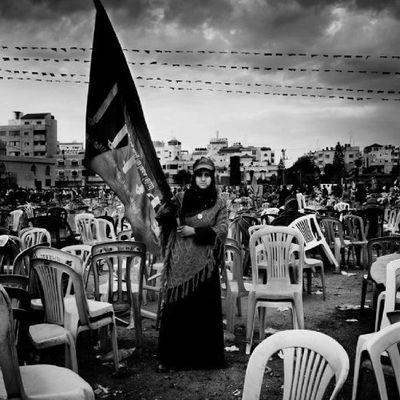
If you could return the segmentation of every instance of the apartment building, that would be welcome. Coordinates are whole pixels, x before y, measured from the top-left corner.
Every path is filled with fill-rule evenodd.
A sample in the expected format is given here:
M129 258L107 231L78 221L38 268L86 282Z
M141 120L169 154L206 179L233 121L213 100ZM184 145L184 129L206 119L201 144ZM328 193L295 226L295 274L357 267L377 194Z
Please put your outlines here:
M84 156L84 147L82 142L68 142L66 143L58 143L57 150L57 157L56 174L55 185L59 187L64 187L79 186L83 184L86 169L83 164Z
M6 172L12 175L15 181L19 186L39 189L51 187L54 183L57 148L57 121L51 113L40 113L24 114L18 110L13 113L13 118L9 120L7 125L0 125L0 140L4 142L6 150L6 154L0 157L0 161L4 164Z

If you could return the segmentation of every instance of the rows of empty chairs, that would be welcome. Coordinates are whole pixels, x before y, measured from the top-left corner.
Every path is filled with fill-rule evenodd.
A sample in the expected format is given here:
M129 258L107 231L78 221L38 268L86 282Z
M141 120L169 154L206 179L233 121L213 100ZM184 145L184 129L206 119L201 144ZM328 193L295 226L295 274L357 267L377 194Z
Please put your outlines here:
M120 207L103 215L86 212L74 214L60 207L36 212L28 206L9 213L8 217L3 219L3 225L0 237L0 307L3 320L10 324L1 324L1 349L8 339L10 350L8 361L4 359L5 353L0 354L5 389L9 397L27 398L71 398L94 399L93 390L79 376L79 360L76 349L79 336L84 331L99 332L100 343L104 349L107 340L111 345L115 371L119 370L119 360L117 322L128 329L133 329L137 349L142 346L142 317L153 318L157 328L161 307L162 293L160 285L160 265L147 250L144 243L136 241ZM27 348L33 349L39 357L43 350L61 345L65 347L65 367L42 366L37 368L19 368L18 365L29 363ZM50 380L59 374L60 380L64 379L65 389L59 380L46 384L46 372ZM37 373L37 382L43 387L37 387L26 371ZM43 389L43 397L39 393Z

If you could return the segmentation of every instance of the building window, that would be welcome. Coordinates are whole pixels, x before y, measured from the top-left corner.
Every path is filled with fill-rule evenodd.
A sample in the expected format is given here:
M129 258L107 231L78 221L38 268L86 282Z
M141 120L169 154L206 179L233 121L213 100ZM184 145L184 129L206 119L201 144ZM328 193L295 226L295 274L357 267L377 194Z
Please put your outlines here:
M37 121L36 123L37 125L41 125L42 123L42 121Z
M33 165L31 167L31 172L32 172L35 177L36 175L36 167L37 166Z
M29 134L28 130L27 132L26 130L24 133L25 136L28 136Z
M64 171L58 171L58 174L60 178L64 178L65 174Z
M50 174L50 166L46 166L45 173L46 176L49 176Z
M64 167L65 165L64 161L63 160L59 160L58 162L58 166L60 167Z
M25 120L24 125L29 125L30 124L27 120L26 122Z
M50 187L51 185L51 179L46 179L45 182L45 186L46 186Z
M75 167L79 165L78 161L76 160L71 160L71 166Z
M30 153L28 152L23 154L25 155L23 156L30 156Z

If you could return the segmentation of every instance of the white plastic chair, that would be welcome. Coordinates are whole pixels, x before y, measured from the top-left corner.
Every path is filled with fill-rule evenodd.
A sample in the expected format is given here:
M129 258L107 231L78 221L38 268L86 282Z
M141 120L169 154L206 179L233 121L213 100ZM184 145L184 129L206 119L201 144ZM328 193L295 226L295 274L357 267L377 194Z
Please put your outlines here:
M293 328L304 328L304 319L302 295L302 282L304 259L304 241L300 233L292 228L277 226L271 226L254 232L250 237L250 251L252 274L252 284L249 289L248 300L248 309L246 335L246 354L250 354L253 338L256 309L259 308L260 325L259 329L260 339L264 337L265 313L267 307L277 308L286 306L292 310ZM262 261L267 272L267 280L264 284L259 278L259 261ZM297 242L297 253L298 259L294 264L293 241ZM289 267L293 268L292 280L290 274Z
M295 220L288 226L294 228L300 232L304 240L304 251L307 252L320 246L324 252L331 264L334 265L335 270L339 270L339 265L326 240L322 232L314 214L308 214ZM323 297L324 301L326 297L326 291L324 275L324 266L322 260L311 258L305 255L305 268L310 269L320 268ZM308 284L308 290L310 293L311 280L309 275Z
M395 310L396 303L400 303L400 295L399 291L400 285L400 260L396 260L388 263L386 270L386 281L385 290L380 293L378 297L375 318L375 331L377 331L384 328L390 324L387 313ZM384 304L383 307L382 317L380 320L382 304Z
M83 244L87 244L91 245L95 243L95 238L94 234L95 230L95 224L96 219L94 215L90 213L83 213L75 215L75 223L76 231L80 237L80 239Z
M18 233L21 226L21 221L24 211L20 209L18 209L10 212L9 217L9 230L13 232L17 232Z
M383 225L383 233L392 235L398 233L399 233L400 226L399 228L400 220L400 209L392 209L389 215L389 219L387 223Z
M333 400L337 397L348 375L349 369L349 358L343 347L335 340L327 335L320 332L308 330L289 330L276 333L262 341L254 350L248 362L245 376L242 400L259 400L260 396L266 367L271 356L279 351L282 351L284 367L283 399L310 399L317 400L322 399L327 391L330 382L334 377L335 383L329 399Z
M1 284L0 286L0 317L2 322L0 326L0 363L3 379L0 380L0 393L7 393L7 398L31 400L43 399L62 400L68 399L75 400L94 400L95 398L93 390L88 383L70 369L44 364L19 366L13 331L14 325L10 300Z
M19 235L24 244L25 248L27 248L37 244L45 243L49 243L50 246L51 244L51 236L49 232L45 229L43 228L31 227L33 228L29 228Z
M367 353L371 362L375 376L381 400L389 400L385 380L382 362L382 356L388 356L391 363L396 381L398 393L400 393L400 355L398 345L400 341L400 322L387 326L380 331L369 334L359 336L357 344L356 355L354 369L353 385L352 400L358 399L358 386L360 370L363 368L362 359L363 354Z
M117 240L117 239L114 226L112 222L108 220L99 217L95 219L94 223L95 229L94 234L94 238L95 242L108 241L113 240Z
M234 331L236 310L237 308L238 315L241 315L241 298L248 295L249 286L252 283L243 281L242 260L242 256L240 247L231 243L225 243L225 261L226 273L224 277L226 288L226 309L227 331L233 333Z
M339 220L342 221L343 213L344 213L348 212L350 208L350 204L346 202L340 201L334 205L334 210L338 212L339 214Z

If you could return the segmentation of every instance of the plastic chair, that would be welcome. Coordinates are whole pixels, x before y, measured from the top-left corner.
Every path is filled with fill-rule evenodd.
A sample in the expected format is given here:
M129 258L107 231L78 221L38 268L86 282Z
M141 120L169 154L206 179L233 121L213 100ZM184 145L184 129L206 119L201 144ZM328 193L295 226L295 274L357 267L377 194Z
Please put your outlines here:
M391 234L389 235L398 234L400 231L400 209L392 209L390 212L389 221L385 224L383 224L383 234Z
M66 364L74 371L78 373L78 364L74 337L68 329L64 327L65 316L64 297L64 287L63 282L62 269L53 268L49 265L45 264L43 260L37 261L39 259L34 259L32 265L38 276L41 284L44 308L44 323L34 324L29 327L29 334L32 343L36 350L41 350L61 345L65 345Z
M361 301L361 309L363 309L365 305L366 298L368 286L372 286L373 290L373 309L376 309L378 294L378 289L375 282L372 278L370 272L371 267L372 263L376 260L376 258L386 254L392 254L390 253L400 252L400 236L384 236L384 237L372 239L368 241L367 246L367 268L366 272L363 276L362 284Z
M103 299L113 305L116 315L121 315L127 312L130 314L129 323L119 318L120 322L125 322L129 328L135 328L136 341L139 347L142 343L142 331L141 310L143 283L146 265L146 248L144 244L140 242L126 241L116 242L110 241L92 246L92 263L94 271L98 270L98 265L101 264L103 269L107 266L107 282L101 285L99 283L99 273L95 272L95 297L97 301Z
M34 258L32 261L32 265L35 270L43 270L43 276L58 276L65 273L71 281L74 289L74 296L64 297L64 306L65 310L64 319L64 327L70 331L75 342L82 331L93 330L97 330L102 327L109 327L111 332L111 339L115 371L119 371L119 365L117 335L115 317L113 308L110 303L87 299L83 281L83 277L81 267L74 268L75 264L69 265L48 259ZM76 256L65 253L72 258Z
M91 266L91 254L92 246L83 244L72 245L66 246L61 249L63 251L78 257L82 260L82 271L86 290L88 289L88 285L89 277ZM67 293L70 293L70 285L67 289Z
M395 261L389 262L387 266L385 291L382 291L379 295L377 302L376 312L375 317L375 332L383 328L384 328L390 324L387 314L389 312L395 311L396 304L400 303L400 294L398 291L400 287L400 259ZM382 303L383 305L383 311L381 316Z
M20 209L16 209L18 210L14 210L9 213L9 225L8 223L9 230L16 234L18 234L19 230L21 229L22 217L24 213L24 211Z
M10 300L3 287L0 286L0 317L2 322L0 325L0 365L3 378L0 382L0 391L7 394L7 398L32 400L42 399L63 400L67 399L76 400L95 400L94 392L89 384L78 375L69 369L51 365L44 364L19 366L13 331L13 315L11 307Z
M71 229L68 224L60 218L48 215L43 215L41 216L37 216L28 220L28 224L33 227L37 227L46 229L50 233L51 237L51 246L59 249L67 245L74 244L76 241L75 237Z
M334 205L334 210L338 215L338 219L342 221L343 216L347 214L349 212L350 208L350 204L346 202L340 201Z
M304 320L302 296L302 280L304 261L304 241L300 233L293 228L283 227L268 227L254 232L250 237L250 251L252 271L252 284L249 290L246 336L246 354L250 354L253 338L256 309L261 308L259 315L260 321L259 336L263 339L265 320L265 308L288 306L292 311L293 328L304 328ZM260 283L259 276L259 254L262 261L266 260L267 278L267 283ZM298 259L294 263L294 253L297 253ZM294 242L296 242L296 251L292 251ZM292 269L292 278L290 271L290 265Z
M315 214L309 214L298 218L291 223L289 227L293 228L300 232L304 240L304 250L306 253L314 249L318 248L323 251L330 263L334 265L335 270L339 270L339 265L335 257L329 247L317 221ZM319 268L320 272L323 296L324 301L326 298L326 291L325 282L324 265L323 260L312 258L305 254L304 267L308 274L308 293L311 293L311 273L315 268Z
M23 242L17 237L10 235L0 235L0 274L9 274L14 273L13 264L15 259L19 253L24 247Z
M329 246L331 250L334 254L337 261L340 266L344 266L344 263L346 259L346 250L348 251L351 244L350 240L345 240L344 235L342 222L338 219L333 217L323 216L319 221L322 231Z
M283 399L310 399L319 400L325 398L328 388L332 390L329 400L336 399L347 378L349 370L349 358L344 348L335 340L324 333L308 330L288 330L275 333L261 342L254 350L249 359L245 376L242 400L256 400L260 398L264 375L269 359L280 350L283 355L284 374L283 393ZM329 384L334 377L335 381L333 388Z
M96 217L94 225L95 227L94 236L94 240L98 242L103 241L117 240L113 220L111 217L103 216L99 216L101 217ZM107 219L110 218L111 220Z
M226 243L225 246L225 272L224 279L226 287L226 309L227 331L234 333L236 308L239 316L241 315L241 298L248 296L248 289L250 282L243 282L242 265L242 255L240 249L237 245Z
M370 334L360 335L358 339L355 359L353 383L352 400L359 398L359 380L360 372L366 365L363 363L364 355L367 355L370 360L375 376L380 397L381 400L389 400L385 379L382 361L382 358L388 356L393 370L398 392L400 394L400 355L398 345L400 341L400 322L387 326L381 330Z
M365 234L364 220L360 216L351 214L343 215L343 224L345 239L349 240L356 254L357 264L362 266L365 270L366 267L367 253L367 245L368 241Z
M29 228L19 235L24 244L25 248L31 247L31 246L43 243L47 243L51 244L51 236L49 232L45 229L43 228L38 228L34 227L36 228Z
M96 219L94 215L90 213L83 213L75 215L75 224L76 230L82 243L92 245L96 243L94 234L95 224Z

